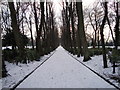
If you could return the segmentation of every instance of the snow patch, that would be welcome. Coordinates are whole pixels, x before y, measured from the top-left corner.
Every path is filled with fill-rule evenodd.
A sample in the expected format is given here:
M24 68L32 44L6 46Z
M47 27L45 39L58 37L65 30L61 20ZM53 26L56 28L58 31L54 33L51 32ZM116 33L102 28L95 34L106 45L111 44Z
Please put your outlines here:
M120 76L119 72L120 73L118 70L119 70L119 67L116 67L116 73L114 74L112 73L113 71L112 65L108 59L108 68L103 68L103 56L101 55L91 57L91 60L87 61L88 62L83 62L83 57L79 57L79 58L75 55L71 55L89 67L93 70L97 72L98 73L111 82L117 86L120 87L119 82L116 81L110 78L111 75L118 76Z
M40 61L33 61L27 64L18 63L18 65L11 63L10 63L6 61L5 61L7 72L8 70L8 76L4 78L2 78L2 88L11 88L21 80L32 71L44 61L49 57L50 57L50 54L51 55L55 52L52 52L48 55L44 55L44 56L40 58Z

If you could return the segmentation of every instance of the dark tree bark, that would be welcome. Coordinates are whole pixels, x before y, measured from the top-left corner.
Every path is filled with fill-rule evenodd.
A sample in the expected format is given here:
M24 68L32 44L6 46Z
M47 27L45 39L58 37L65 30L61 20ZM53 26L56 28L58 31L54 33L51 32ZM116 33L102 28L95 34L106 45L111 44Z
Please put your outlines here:
M73 52L74 55L76 51L76 46L75 33L74 20L73 12L74 13L73 11L72 2L71 2L69 10L70 14L71 23L72 29L72 36L73 40L71 41L73 41L73 45L72 46L74 47Z
M69 7L68 9L69 5L68 7L68 2L66 2L66 6L65 15L66 26L67 34L66 32L67 36L68 49L71 53L72 49L73 51L72 46L71 36L70 25L70 18L68 13L69 11Z
M50 50L50 43L47 41L50 41L49 38L50 40L49 35L49 24L48 11L48 2L46 2L46 23L45 21L46 34L45 47L46 45L45 50L45 54L48 54Z
M25 34L24 29L24 20L22 20L22 26L23 36ZM22 13L22 19L24 17L24 13Z
M81 42L81 38L79 34L81 33L79 32L81 31L77 30L77 48L78 46L77 53L77 57L80 57L80 55L83 56L82 46ZM78 28L80 27L78 26L77 26Z
M119 25L120 21L119 10L119 2L116 2L116 12L115 10L116 14L116 19L115 32L115 48L117 51L118 48L120 36Z
M6 77L7 76L7 72L5 63L3 59L2 60L2 64L1 62L2 66L2 77Z
M84 25L83 13L82 6L82 2L76 2L76 6L78 18L78 26L79 34L81 37L81 43L83 47L82 49L84 56L84 60L82 61L87 61L91 58L90 57L88 49L87 42L85 34Z
M104 2L105 13L102 23L100 27L100 32L102 45L103 57L103 67L106 68L108 67L107 64L106 52L105 45L104 36L103 32L104 26L106 22L108 14L107 2Z
M44 27L44 22L45 24L44 20L45 22L44 9L44 2L40 2L41 15L41 17L39 29L39 36L40 34L39 38L41 36L42 32L42 30L46 29ZM42 46L41 47L40 52L41 50L41 55L43 55L44 54Z
M8 2L11 15L11 19L12 23L11 21L12 25L13 31L16 42L17 46L18 46L19 56L20 60L23 60L23 63L27 63L26 58L26 56L24 46L22 39L22 36L19 34L21 33L19 27L18 22L17 24L16 12L14 7L14 3L12 2Z
M115 13L116 11L116 16L115 21L116 19L115 32L115 38L114 43L116 51L118 48L120 36L119 25L120 21L119 23L120 19L119 12L119 2L116 2L116 9ZM117 61L113 61L113 73L115 73L115 62Z
M30 28L31 40L32 48L34 51L34 42L33 37L32 26L32 22L31 17L29 17L30 21L30 26L29 30Z
M52 7L52 3L49 3L49 13L50 25L50 40L51 38L50 42L51 50L55 49L54 48L55 42L52 41L55 41L54 36L55 36L54 33L55 26L53 25L55 25L54 20L54 13Z
M36 50L37 52L36 51L37 54L38 59L41 55L41 46L40 33L38 26L38 20L37 13L36 9L35 2L33 4L34 12L35 24L37 36L36 39Z
M0 48L0 78L8 76L7 75L7 71L5 66L5 62L2 58L2 48ZM1 36L2 30L0 26L0 47L2 47L2 41ZM0 22L0 24L1 24L1 23Z

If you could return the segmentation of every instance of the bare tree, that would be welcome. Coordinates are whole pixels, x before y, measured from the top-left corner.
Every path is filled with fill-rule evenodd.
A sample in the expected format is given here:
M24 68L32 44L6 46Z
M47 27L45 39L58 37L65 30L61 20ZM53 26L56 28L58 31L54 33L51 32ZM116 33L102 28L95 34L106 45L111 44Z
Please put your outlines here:
M42 51L41 44L40 35L41 37L40 33L41 34L39 30L38 23L38 19L36 7L35 2L33 4L34 12L35 24L37 36L36 37L36 49L38 57L40 54L41 56Z
M22 39L20 33L21 33L19 27L17 20L16 13L14 5L14 2L10 2L8 1L10 11L11 15L11 19L12 23L10 24L12 24L13 32L15 37L16 43L18 47L19 55L20 60L23 60L23 63L27 63L26 60L25 50L24 47Z
M31 19L32 15L30 15L29 18L29 24L30 24L29 28L31 36L32 49L34 50L34 42L33 37L32 24L32 17Z
M71 46L75 47L73 49L73 54L77 53L76 52L76 40L75 37L76 39L75 32L75 26L74 28L75 24L75 19L74 15L75 11L74 8L75 10L75 3L73 3L71 1L69 10L71 23L72 31L72 43L73 45ZM72 5L74 4L74 6Z
M84 60L82 61L88 61L90 59L90 55L89 55L87 43L85 33L84 26L83 13L82 6L82 2L76 2L76 6L78 18L78 26L79 34L81 37L80 41L81 39L81 43L83 47L82 51L83 51L84 56Z
M106 51L105 47L104 36L103 32L104 26L106 22L108 14L108 11L107 2L103 2L104 8L104 13L105 13L102 23L100 27L100 32L102 45L103 57L103 64L104 68L107 68L108 67L107 64Z
M116 2L116 8L115 13L116 11L116 16L115 21L116 19L115 32L115 49L118 49L119 42L120 36L119 25L120 27L119 22L120 24L120 20L119 17L120 19L119 12L119 4L120 2Z

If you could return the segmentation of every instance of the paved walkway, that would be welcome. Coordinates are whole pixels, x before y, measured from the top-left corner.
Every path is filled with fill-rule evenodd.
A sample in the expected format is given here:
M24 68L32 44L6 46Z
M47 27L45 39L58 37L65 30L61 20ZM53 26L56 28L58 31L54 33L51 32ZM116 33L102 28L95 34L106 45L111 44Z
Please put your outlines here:
M78 62L73 58L69 55L67 53L61 46L57 48L57 50L53 56L48 60L39 68L16 88L115 88L112 86L101 78L88 69L84 66Z

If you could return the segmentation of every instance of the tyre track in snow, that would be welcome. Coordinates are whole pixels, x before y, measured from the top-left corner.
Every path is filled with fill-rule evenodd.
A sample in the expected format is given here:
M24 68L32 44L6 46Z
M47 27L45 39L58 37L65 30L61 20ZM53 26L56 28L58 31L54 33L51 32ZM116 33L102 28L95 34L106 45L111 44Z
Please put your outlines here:
M67 53L77 61L87 68L91 71L93 72L100 77L111 85L115 87L116 89L120 90L120 88L111 82L101 75L92 69L88 66L83 63L79 60L73 56L71 55L73 54L71 54L67 51L66 50Z
M56 51L57 50L53 51L53 53L46 59L39 65L32 71L21 80L11 88L9 89L11 90L15 90L17 86L18 86L27 78L33 73L42 65L51 57L53 56Z

